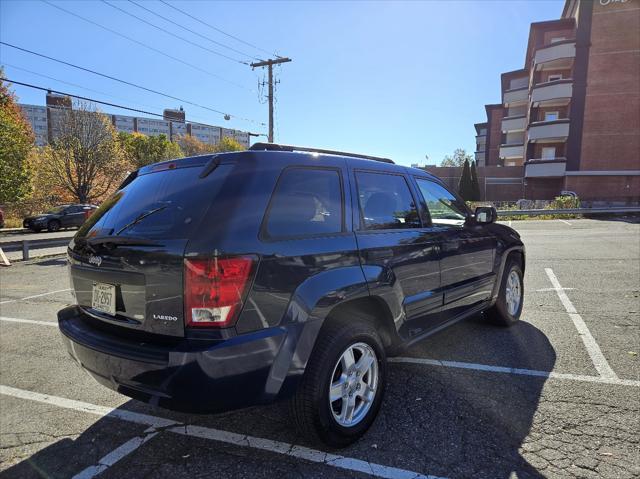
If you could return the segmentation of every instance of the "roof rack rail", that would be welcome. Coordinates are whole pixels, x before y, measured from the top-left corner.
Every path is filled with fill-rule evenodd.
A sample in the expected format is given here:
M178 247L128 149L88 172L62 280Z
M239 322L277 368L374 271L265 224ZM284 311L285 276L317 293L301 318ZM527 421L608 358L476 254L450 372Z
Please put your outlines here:
M295 151L330 154L373 160L386 163L395 164L391 159L361 154L352 153L341 151L316 148L287 145L272 143L266 143L260 142L252 145L248 150L259 151L286 151L291 152Z

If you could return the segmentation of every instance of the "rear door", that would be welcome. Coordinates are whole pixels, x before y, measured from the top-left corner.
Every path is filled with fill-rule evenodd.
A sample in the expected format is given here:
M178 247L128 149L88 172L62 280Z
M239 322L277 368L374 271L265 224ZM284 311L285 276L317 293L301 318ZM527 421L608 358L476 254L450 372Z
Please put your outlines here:
M444 293L442 320L446 321L459 315L490 297L493 284L495 280L494 259L497 240L482 225L467 221L468 211L463 202L441 184L428 178L415 177L416 183L429 212L434 231L438 233L440 250L440 273L441 283Z
M131 182L103 203L84 223L70 245L70 276L78 305L96 319L126 328L171 336L184 336L183 291L184 252L189 239L197 234L204 235L210 226L201 224L206 212L215 199L233 165L221 165L205 178L200 178L205 159L200 164L168 167L156 166L146 169Z
M80 205L75 205L68 208L67 209L63 218L64 218L65 222L64 226L74 227L78 227L83 224L85 217L84 208Z
M395 295L394 301L401 300L407 320L400 330L405 337L417 336L430 326L437 323L442 299L438 258L437 242L428 230L424 229L407 176L396 172L356 170L353 174L355 205L354 210L358 212L359 218L354 224L363 267L372 294L382 293Z

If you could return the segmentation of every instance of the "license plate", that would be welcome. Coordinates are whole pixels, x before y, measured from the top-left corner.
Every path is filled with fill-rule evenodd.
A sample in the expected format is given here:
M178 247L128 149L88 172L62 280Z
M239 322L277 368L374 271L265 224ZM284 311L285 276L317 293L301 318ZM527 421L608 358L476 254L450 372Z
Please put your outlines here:
M115 303L116 299L116 287L113 285L101 283L93 283L92 308L96 310L110 315L115 316L116 312L116 307Z

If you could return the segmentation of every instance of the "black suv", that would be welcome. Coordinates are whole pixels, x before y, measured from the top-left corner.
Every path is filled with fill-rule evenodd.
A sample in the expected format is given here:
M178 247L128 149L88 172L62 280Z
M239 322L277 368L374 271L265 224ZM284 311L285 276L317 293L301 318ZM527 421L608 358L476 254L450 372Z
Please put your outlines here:
M524 246L515 230L495 223L495 208L478 208L474 213L439 180L424 171L397 165L387 159L272 144L255 144L249 151L188 158L149 165L130 175L118 191L97 210L80 229L68 247L70 276L77 304L58 312L59 326L71 356L100 383L133 398L172 409L195 412L216 412L290 398L294 420L301 431L338 448L354 441L370 427L379 410L387 380L386 357L419 340L469 316L483 311L487 320L506 327L519 319L523 302Z
M23 227L38 232L46 228L50 232L54 232L60 230L61 228L80 227L84 222L97 208L97 206L88 204L73 204L69 205L61 205L53 208L45 213L28 217L23 220Z

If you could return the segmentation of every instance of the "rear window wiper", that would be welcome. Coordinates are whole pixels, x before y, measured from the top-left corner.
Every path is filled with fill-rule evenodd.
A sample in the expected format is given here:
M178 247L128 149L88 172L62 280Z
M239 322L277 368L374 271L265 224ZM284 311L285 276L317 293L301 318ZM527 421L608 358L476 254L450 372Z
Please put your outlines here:
M121 228L116 232L116 236L123 232L125 230L137 224L147 217L159 211L166 209L168 205L163 206L159 207L146 212L139 215L132 221L128 223Z

